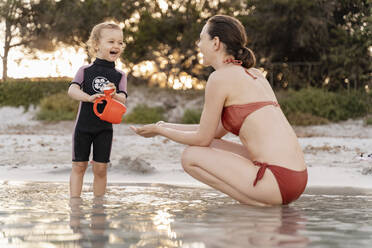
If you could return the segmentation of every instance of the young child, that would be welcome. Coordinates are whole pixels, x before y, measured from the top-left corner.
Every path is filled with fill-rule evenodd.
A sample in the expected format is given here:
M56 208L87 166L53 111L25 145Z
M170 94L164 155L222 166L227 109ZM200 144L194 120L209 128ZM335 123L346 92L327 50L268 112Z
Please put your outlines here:
M96 25L92 30L88 41L89 51L92 55L96 57L95 61L91 64L80 67L69 87L68 94L71 98L80 101L80 104L73 136L72 149L72 169L70 177L70 197L79 197L81 193L83 182L83 178L88 164L92 143L93 145L93 170L94 176L93 191L95 196L100 196L105 195L107 179L107 165L110 160L110 155L113 136L113 131L112 124L108 122L100 120L93 112L93 104L95 100L103 95L103 87L108 86L116 89L113 93L113 98L125 104L127 96L126 90L127 82L125 73L119 70L115 69L115 62L120 56L123 50L123 33L121 27L114 23L105 22Z

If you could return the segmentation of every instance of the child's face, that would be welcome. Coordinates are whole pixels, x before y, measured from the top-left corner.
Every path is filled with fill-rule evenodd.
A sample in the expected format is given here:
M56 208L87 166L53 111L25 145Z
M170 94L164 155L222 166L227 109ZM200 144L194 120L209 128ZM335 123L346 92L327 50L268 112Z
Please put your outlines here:
M112 62L119 58L123 50L123 34L121 30L115 29L102 29L100 34L100 38L97 45L97 57Z

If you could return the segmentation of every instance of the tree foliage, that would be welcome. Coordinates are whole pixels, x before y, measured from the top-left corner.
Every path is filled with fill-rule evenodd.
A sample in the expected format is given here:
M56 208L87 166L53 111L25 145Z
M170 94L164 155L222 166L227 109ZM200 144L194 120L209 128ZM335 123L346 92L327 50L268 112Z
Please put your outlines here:
M51 5L51 1L47 0L34 1L14 0L4 0L0 2L0 21L4 23L5 26L4 31L4 43L1 56L3 64L3 80L7 80L7 65L9 52L13 47L22 46L32 49L35 48L39 49L41 48L46 50L51 48L49 40L50 41L51 37L48 37L49 24L52 17L53 16L48 14L48 10Z
M133 69L136 65L149 61L153 63L155 72L147 75L130 75L137 82L148 82L155 75L162 75L162 81L169 82L183 74L202 81L207 79L212 68L204 68L199 64L198 51L195 43L203 26L208 18L216 14L225 14L235 16L240 19L246 28L249 38L248 46L254 50L258 59L258 66L263 67L269 72L270 81L277 87L286 87L298 89L308 86L325 87L332 89L352 87L359 88L370 82L371 73L371 4L370 0L316 0L312 1L302 0L234 0L229 1L217 0L165 0L161 1L117 0L62 0L58 1L46 0L34 1L6 0L5 3L17 4L17 15L13 15L14 20L8 16L9 10L4 11L7 7L3 4L0 11L2 20L6 20L18 30L14 35L24 41L37 39L38 42L22 42L25 47L40 47L51 49L60 42L68 45L85 47L91 29L95 24L109 19L113 19L123 24L126 47L122 59L129 68Z

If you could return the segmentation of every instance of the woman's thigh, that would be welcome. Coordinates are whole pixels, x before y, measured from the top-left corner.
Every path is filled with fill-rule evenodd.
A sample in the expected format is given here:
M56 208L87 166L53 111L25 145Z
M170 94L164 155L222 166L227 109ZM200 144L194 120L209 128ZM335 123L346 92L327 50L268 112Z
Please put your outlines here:
M282 202L280 191L275 178L271 171L267 169L262 179L253 187L253 183L256 177L259 167L255 166L248 158L242 156L242 154L232 152L236 147L234 146L228 147L228 143L224 143L224 149L213 147L203 147L191 146L185 149L183 154L182 161L184 167L191 166L196 166L204 170L208 173L219 179L254 200L271 204L277 204Z
M231 152L249 159L249 155L246 149L242 144L229 141L222 139L214 139L209 147L217 149L226 151Z

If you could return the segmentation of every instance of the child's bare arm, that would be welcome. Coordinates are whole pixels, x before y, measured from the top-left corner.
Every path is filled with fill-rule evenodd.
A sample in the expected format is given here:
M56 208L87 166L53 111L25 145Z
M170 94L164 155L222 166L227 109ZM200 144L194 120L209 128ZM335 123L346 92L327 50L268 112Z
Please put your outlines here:
M113 98L119 101L124 104L125 104L126 100L126 95L123 93L117 93L115 94L114 94Z
M116 93L117 90L115 85L114 83L111 83L107 84L107 87L110 87L115 89L113 93L112 92L112 97L117 100L124 104L125 104L126 100L126 96L125 94L120 92L121 93Z
M79 85L75 84L71 84L68 90L68 95L72 98L79 101L88 102L94 102L94 100L104 95L102 94L98 94L90 95L81 90Z

